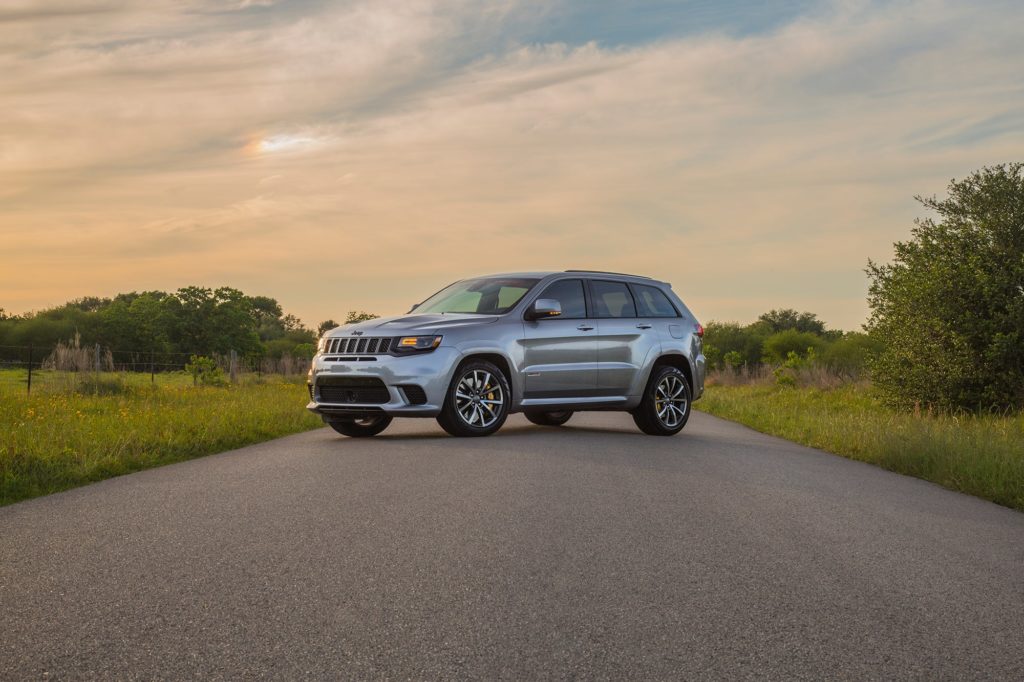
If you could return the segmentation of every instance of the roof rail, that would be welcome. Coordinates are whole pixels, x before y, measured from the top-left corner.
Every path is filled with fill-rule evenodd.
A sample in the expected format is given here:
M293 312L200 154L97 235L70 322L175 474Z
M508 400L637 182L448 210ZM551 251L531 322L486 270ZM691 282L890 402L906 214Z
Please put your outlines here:
M595 270L579 269L568 269L563 272L572 273L582 273L605 274L624 276L634 277L646 279L653 279L653 278L646 276L627 273Z

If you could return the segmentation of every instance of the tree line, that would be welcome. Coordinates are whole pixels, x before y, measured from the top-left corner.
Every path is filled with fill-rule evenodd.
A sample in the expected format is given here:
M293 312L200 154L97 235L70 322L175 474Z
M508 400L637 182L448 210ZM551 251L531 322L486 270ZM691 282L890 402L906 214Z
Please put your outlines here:
M709 322L705 328L704 351L709 369L738 369L762 364L779 365L793 358L817 361L835 374L852 380L867 375L870 360L880 351L880 341L863 332L846 332L828 329L816 314L788 309L777 309L760 315L755 322L745 325L735 322Z
M0 346L31 346L46 348L77 338L85 345L100 344L103 348L139 352L194 354L229 353L232 349L242 356L280 358L284 356L313 357L318 335L339 325L334 320L324 320L313 330L292 314L285 314L279 302L268 296L251 296L231 287L209 288L189 285L174 292L154 291L123 293L110 298L90 297L80 298L50 309L22 315L8 315L0 308ZM351 311L345 322L376 317L361 311Z

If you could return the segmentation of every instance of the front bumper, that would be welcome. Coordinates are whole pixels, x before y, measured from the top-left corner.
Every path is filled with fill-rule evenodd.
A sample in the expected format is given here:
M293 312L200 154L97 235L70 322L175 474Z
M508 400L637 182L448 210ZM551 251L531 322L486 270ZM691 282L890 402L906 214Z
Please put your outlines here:
M320 354L314 358L308 381L311 389L311 400L306 408L325 418L341 416L362 416L383 413L393 416L414 417L435 417L440 413L453 374L461 358L459 351L454 348L442 346L430 352L399 356L381 355L372 360L324 361ZM330 402L322 400L317 381L346 377L379 379L387 389L388 398L386 403ZM409 397L400 386L420 386L425 394L426 403L412 404Z

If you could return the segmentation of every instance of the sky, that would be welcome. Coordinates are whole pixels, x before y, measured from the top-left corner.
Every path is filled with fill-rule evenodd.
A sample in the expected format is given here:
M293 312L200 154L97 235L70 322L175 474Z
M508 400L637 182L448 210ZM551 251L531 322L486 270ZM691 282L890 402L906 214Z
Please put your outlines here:
M400 0L4 0L0 10L0 308L20 314L84 296L188 286L232 286L254 295L271 295L311 326L354 309L397 315L453 280L487 273L576 268L632 272L669 281L700 319L750 321L767 309L787 307L815 312L833 328L856 329L866 320L867 260L889 261L894 241L908 238L915 218L927 215L914 196L943 194L949 181L981 167L1024 159L1024 4L1016 0L870 2L866 0L550 0Z

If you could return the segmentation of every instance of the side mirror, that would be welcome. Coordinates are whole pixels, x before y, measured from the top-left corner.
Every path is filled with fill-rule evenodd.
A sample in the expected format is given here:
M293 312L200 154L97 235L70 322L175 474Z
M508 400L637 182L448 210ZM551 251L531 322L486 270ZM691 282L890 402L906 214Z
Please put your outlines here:
M557 300L551 299L538 299L527 309L526 318L529 320L538 320L560 316L562 312L560 304Z

